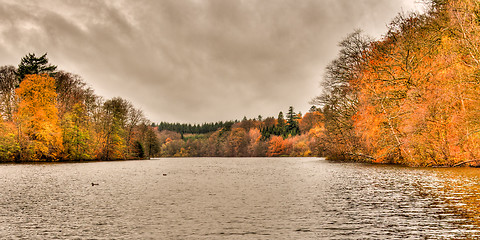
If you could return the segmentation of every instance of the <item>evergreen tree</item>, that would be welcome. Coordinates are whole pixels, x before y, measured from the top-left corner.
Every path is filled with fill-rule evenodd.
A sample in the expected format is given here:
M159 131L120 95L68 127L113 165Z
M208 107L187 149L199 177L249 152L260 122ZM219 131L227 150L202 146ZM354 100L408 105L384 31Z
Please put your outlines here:
M219 122L212 123L194 124L188 124L172 123L162 122L158 124L158 131L162 132L161 131L165 130L179 133L188 134L186 133L197 134L204 134L214 132L221 128L225 127L228 124L221 121Z
M135 141L134 146L134 151L133 155L137 158L142 159L145 157L145 154L142 143L139 141Z
M51 75L55 70L56 70L57 66L49 64L48 61L47 56L46 58L47 53L46 53L40 57L36 57L34 53L30 53L21 59L21 63L18 66L17 72L16 73L20 83L25 77L25 75L32 74L39 74L46 73Z
M282 137L285 133L285 121L284 117L283 112L279 112L277 120L277 122L274 133L276 135L282 135Z
M300 131L299 126L297 119L300 119L294 111L294 109L291 105L287 114L287 120L286 131L285 135L290 135L294 136L299 134Z

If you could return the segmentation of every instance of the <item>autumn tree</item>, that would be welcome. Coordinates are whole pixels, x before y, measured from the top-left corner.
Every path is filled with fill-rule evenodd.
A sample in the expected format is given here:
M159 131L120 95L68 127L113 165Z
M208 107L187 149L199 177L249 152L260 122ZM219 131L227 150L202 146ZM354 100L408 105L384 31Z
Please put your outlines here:
M247 132L251 129L256 127L257 122L255 120L247 119L246 118L240 122L239 127L243 128Z
M291 141L292 149L290 155L291 156L307 157L312 156L312 151L310 148L309 143L310 137L306 134L302 134L304 135L299 135L289 138L290 143Z
M445 17L450 21L448 28L454 34L444 41L447 42L450 50L454 54L449 54L455 61L453 66L456 71L448 74L454 77L454 86L456 91L453 94L457 100L456 106L460 106L459 110L456 115L452 116L456 123L463 122L459 138L456 144L457 149L452 149L454 153L461 149L461 154L456 154L458 159L457 162L480 158L480 100L478 93L480 90L480 38L478 34L480 31L480 2L473 0L464 0L460 1L445 1L440 8L445 13Z
M268 149L268 143L264 141L262 141L262 135L259 129L255 128L250 130L248 133L248 137L250 141L248 148L248 152L250 156L257 157L265 157L267 153Z
M93 91L85 82L80 76L70 73L63 71L58 71L53 74L55 81L55 86L57 94L57 106L59 113L60 119L63 119L64 114L71 111L76 104L82 104L85 109L88 113L91 109L92 105L97 97L93 92Z
M125 156L130 157L132 153L132 149L134 146L135 142L139 140L138 136L136 136L136 131L139 125L147 125L147 121L142 110L135 108L129 101L126 105L127 110L125 124L125 141L127 145ZM157 138L155 133L144 133L147 134L146 138ZM152 148L153 150L153 146L147 148L146 154L150 157L150 152L153 152L148 149ZM144 129L147 131L153 131L149 125L148 129ZM159 148L158 144L154 145Z
M467 115L466 104L473 98L467 94L474 87L469 76L469 67L464 64L462 53L457 50L449 19L445 17L444 10L439 8L439 12L430 12L425 15L414 14L400 15L393 21L385 38L373 45L363 76L358 82L360 105L358 113L355 117L357 133L361 136L364 147L376 162L389 162L412 165L451 165L466 157L462 152L463 144L460 138L469 132L465 120Z
M313 156L314 154L321 153L318 149L319 136L323 133L323 124L316 122L315 129L317 134L310 133L313 131L304 132L301 136L297 135L293 136L290 134L287 136L283 134L277 135L276 125L278 121L274 117L269 117L262 121L254 119L247 119L246 117L241 121L235 121L212 133L202 134L186 134L182 139L180 133L164 130L159 133L159 139L162 144L161 151L161 156L168 157L206 157L261 157L270 156L274 157L283 156ZM296 114L292 108L290 112L290 118L297 121L301 114ZM280 115L280 122L283 122L284 130L288 126L283 118L283 112ZM176 126L181 127L183 124L174 124L162 123L163 126ZM187 126L190 124L186 124L182 126Z
M150 127L147 127L147 130L145 134L144 146L145 152L145 156L149 158L154 157L159 155L161 146L158 137L157 138L157 133L154 128Z
M0 120L0 162L9 161L13 161L18 157L20 149L19 145L17 141L17 137L15 134L16 132L13 124L6 122L4 122L1 117Z
M249 142L248 135L245 129L240 127L238 127L233 129L227 139L228 148L228 152L227 155L231 156L235 156L242 157L249 155L247 153Z
M313 101L322 108L325 119L325 130L321 136L327 154L330 158L395 163L417 166L452 166L459 162L471 159L478 159L480 142L480 117L478 92L479 88L479 46L478 41L480 3L473 0L456 1L450 0L432 0L426 13L400 14L393 20L385 37L376 42L366 41L356 33L351 34L341 45L340 57L329 65L324 83L324 93ZM313 128L309 132L316 136L317 129Z
M212 133L208 139L209 150L207 154L212 157L221 156L227 156L229 151L228 150L227 138L228 138L231 128L224 127L220 129L219 129L213 133Z
M45 74L39 75L26 75L16 92L19 99L19 105L15 117L16 122L20 135L24 135L26 141L20 140L21 151L25 153L21 155L21 160L31 160L35 161L42 160L58 160L61 156L63 149L61 128L60 129L56 104L55 80L51 77Z
M339 45L340 49L339 56L327 66L324 80L322 83L324 93L312 100L312 104L322 107L325 120L325 131L323 141L327 156L333 159L348 160L363 158L363 151L360 147L359 140L355 132L353 116L357 113L358 107L358 91L352 83L361 77L364 66L372 40L364 35L359 30L347 36Z
M306 113L300 121L299 124L300 133L305 134L303 133L308 133L311 129L317 126L321 126L323 127L324 118L323 114L318 111L311 111L307 113Z
M6 121L13 121L13 114L16 108L17 104L15 97L15 89L19 83L18 79L16 76L16 71L15 67L11 66L2 66L0 69L0 112Z
M93 153L92 134L90 124L90 120L87 113L84 104L78 103L74 105L72 110L66 113L61 125L63 132L63 137L65 152L67 154L66 158L73 160L85 160L93 158Z
M272 136L270 140L268 142L268 152L267 156L273 157L284 156L288 156L289 154L289 150L290 146L288 140L287 140L280 136Z
M125 152L127 145L125 135L126 134L125 129L127 118L129 103L121 98L117 97L112 99L111 99L104 102L101 110L100 128L98 133L100 137L100 139L102 145L99 153L97 153L97 157L107 160L114 159L126 159Z

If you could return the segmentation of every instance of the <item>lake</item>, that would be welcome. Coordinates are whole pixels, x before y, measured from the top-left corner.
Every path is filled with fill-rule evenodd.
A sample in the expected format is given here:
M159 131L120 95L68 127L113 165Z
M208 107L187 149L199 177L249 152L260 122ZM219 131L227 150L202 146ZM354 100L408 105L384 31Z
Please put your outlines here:
M480 238L479 202L480 198L480 169L463 168L453 169L422 169L393 166L330 162L319 158L171 158L136 161L33 164L0 164L0 234L2 239L214 239L393 239L418 238L441 239Z

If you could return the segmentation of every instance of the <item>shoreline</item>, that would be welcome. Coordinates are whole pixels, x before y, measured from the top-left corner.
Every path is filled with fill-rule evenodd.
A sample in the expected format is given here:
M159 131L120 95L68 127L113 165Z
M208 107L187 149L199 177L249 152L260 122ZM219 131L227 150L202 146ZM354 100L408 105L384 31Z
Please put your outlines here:
M0 161L0 165L42 164L51 164L74 163L79 163L102 162L111 162L134 161L154 160L163 159L170 159L193 158L237 158L241 159L252 158L274 158L278 159L285 158L311 158L322 159L329 162L336 163L353 163L369 165L378 166L390 166L411 168L418 169L424 168L431 169L455 169L476 168L480 168L480 166L475 166L464 164L462 163L469 163L473 161L467 161L457 164L453 166L413 166L391 163L381 163L367 162L355 161L335 160L329 159L325 157L318 157L312 156L308 157L298 156L286 156L264 157L247 156L239 157L197 157L154 157L146 159L123 159L101 160L97 159L87 160L70 160L48 161L4 161L6 162Z

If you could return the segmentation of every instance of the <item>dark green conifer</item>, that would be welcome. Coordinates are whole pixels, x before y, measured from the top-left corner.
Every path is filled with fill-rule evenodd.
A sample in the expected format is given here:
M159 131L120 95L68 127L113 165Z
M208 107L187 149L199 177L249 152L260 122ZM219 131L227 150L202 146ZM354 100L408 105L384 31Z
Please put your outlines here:
M46 53L40 57L36 57L34 53L29 53L21 59L21 61L19 65L16 73L18 78L19 78L19 82L21 82L27 74L40 74L44 73L51 74L56 70L57 66L49 64L48 61L47 57L47 53Z

